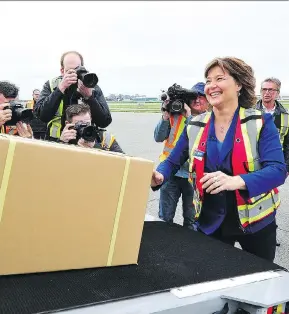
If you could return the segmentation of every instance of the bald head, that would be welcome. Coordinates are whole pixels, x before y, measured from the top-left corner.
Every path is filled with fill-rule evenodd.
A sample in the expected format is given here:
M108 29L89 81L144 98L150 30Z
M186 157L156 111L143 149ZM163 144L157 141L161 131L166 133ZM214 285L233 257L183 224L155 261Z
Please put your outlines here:
M83 66L83 58L81 54L75 51L70 51L68 52L67 52L62 55L60 63L61 63L61 73L62 75L65 73L70 69L74 69L79 66Z

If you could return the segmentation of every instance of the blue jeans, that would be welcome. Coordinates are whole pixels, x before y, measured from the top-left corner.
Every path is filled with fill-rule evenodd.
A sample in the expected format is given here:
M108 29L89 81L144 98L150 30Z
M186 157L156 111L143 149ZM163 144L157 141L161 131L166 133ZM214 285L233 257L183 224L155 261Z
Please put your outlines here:
M183 226L191 227L194 222L195 211L193 203L193 195L194 191L193 187L186 177L185 178L174 176L168 181L160 188L159 216L159 218L169 223L173 223L173 221L179 199L182 195L182 199L183 217L184 219Z

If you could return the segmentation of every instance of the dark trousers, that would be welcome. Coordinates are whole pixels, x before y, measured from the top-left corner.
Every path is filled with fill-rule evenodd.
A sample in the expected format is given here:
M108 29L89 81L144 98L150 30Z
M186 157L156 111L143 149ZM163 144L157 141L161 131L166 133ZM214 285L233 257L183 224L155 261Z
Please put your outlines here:
M274 261L276 250L276 230L277 228L275 221L270 224L264 228L257 232L253 234L232 235L224 236L221 231L220 227L216 232L211 235L212 237L230 245L234 246L236 241L237 243L238 241L243 250L253 254L257 256L272 262Z
M193 195L194 191L191 183L189 183L187 178L174 176L162 186L160 190L159 214L159 218L169 223L173 223L174 218L178 202L182 195L182 202L183 216L184 220L183 225L189 227L194 223L194 219L195 213L193 202Z
M39 139L44 140L45 138L46 132L35 132L34 131L33 136L35 139Z

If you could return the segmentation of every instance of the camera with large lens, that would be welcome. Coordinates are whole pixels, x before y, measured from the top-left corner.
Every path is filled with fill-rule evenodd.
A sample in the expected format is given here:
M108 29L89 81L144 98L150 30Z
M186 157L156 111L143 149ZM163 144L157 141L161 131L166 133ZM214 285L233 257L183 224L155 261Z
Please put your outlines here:
M198 95L197 91L187 89L183 88L175 83L171 86L169 87L167 92L162 94L161 96L161 100L164 101L169 100L169 101L166 106L166 108L162 108L163 111L167 111L170 113L182 113L184 110L184 104L190 105L191 101L197 99Z
M82 81L83 85L88 88L93 88L97 85L98 81L98 78L96 74L94 73L89 73L83 66L79 66L75 69L77 76L77 78Z
M12 111L12 115L11 120L8 121L4 124L7 126L15 126L17 122L21 122L28 123L34 118L33 110L31 109L25 108L21 103L17 103L13 101L11 101L10 104L4 107L3 110L9 109Z
M83 138L85 141L90 142L100 141L99 136L98 128L97 127L84 122L78 122L73 126L68 129L75 129L77 133L77 140L80 140L78 139Z

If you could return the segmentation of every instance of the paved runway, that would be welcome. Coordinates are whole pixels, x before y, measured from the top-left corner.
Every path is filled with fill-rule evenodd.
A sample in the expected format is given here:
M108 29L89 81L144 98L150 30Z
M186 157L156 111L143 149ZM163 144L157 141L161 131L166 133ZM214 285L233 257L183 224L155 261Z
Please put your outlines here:
M113 122L107 129L114 133L117 140L124 151L130 155L146 158L154 161L157 166L158 163L158 157L163 147L163 143L155 143L153 134L154 129L160 118L160 114L132 113L112 113ZM277 215L278 229L278 240L282 246L277 247L277 252L275 262L280 265L289 269L289 213L288 209L289 203L288 191L289 187L289 180L280 188L282 203ZM159 196L159 192L151 192L147 207L147 213L157 217ZM182 217L179 203L175 219L176 223L182 223Z

